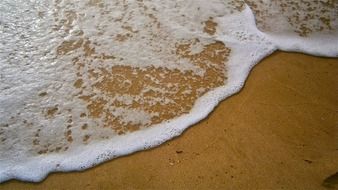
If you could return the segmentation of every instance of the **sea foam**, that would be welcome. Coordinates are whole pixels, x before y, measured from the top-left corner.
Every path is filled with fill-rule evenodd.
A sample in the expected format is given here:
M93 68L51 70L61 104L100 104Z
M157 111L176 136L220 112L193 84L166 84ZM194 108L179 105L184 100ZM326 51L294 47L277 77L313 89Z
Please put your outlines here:
M206 117L219 102L239 91L242 87L252 67L265 57L277 50L296 51L316 55L334 57L338 57L338 2L334 1L249 0L245 1L223 0L179 0L171 1L159 0L155 1L141 0L112 1L104 0L39 0L35 1L17 0L1 0L0 5L0 120L0 182L15 179L38 182L45 178L50 172L82 170L111 159L138 151L154 147L182 133L185 129Z

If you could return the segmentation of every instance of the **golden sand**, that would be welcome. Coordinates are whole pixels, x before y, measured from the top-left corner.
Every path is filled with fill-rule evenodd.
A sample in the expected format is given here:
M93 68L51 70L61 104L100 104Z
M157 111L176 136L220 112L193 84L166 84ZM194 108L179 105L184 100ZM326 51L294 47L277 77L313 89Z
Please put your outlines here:
M255 68L250 75L243 90L238 94L222 102L209 117L186 131L183 135L156 148L113 160L83 172L61 173L51 174L46 180L37 184L26 183L13 180L0 185L0 190L7 189L325 189L333 186L338 180L335 174L338 170L338 147L337 114L338 100L337 96L338 78L338 59L321 58L300 54L278 52L267 58Z

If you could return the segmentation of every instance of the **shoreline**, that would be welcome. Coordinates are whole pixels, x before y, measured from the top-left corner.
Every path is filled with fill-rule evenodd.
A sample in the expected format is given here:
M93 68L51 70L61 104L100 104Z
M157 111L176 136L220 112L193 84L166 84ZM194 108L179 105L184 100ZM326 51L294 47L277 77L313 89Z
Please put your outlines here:
M335 90L338 84L338 59L309 56L298 53L288 53L277 51L263 60L251 71L244 87L240 92L221 102L208 117L185 131L182 135L155 148L112 160L82 172L56 173L49 175L43 182L35 184L13 181L6 182L0 185L0 189L8 189L23 188L28 189L85 188L90 189L101 188L118 189L122 188L139 189L155 189L160 188L175 189L198 188L203 189L207 188L246 189L251 187L268 189L272 188L301 189L318 189L323 188L322 183L326 178L338 171L338 136L336 126L337 120L335 111L338 105Z

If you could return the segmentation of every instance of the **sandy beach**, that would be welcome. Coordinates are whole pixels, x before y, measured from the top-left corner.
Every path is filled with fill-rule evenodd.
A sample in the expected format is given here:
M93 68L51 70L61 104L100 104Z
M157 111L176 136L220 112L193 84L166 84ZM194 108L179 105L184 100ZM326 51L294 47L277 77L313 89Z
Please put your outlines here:
M241 92L222 102L207 119L190 128L181 136L151 150L143 151L107 162L96 167L82 172L60 173L51 174L43 182L35 184L21 182L13 180L0 185L0 189L172 189L316 189L337 188L337 183L338 161L337 109L338 105L337 93L338 81L338 59L321 58L295 53L276 52L257 65L250 74L245 86Z

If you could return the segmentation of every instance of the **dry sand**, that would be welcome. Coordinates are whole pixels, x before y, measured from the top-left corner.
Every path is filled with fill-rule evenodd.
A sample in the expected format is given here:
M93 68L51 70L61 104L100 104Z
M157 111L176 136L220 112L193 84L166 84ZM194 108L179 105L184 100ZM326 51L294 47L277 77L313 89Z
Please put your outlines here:
M319 58L300 54L278 52L267 58L253 70L243 90L238 94L221 103L217 108L208 118L187 130L183 135L156 148L113 160L83 172L61 173L52 174L43 182L34 184L12 181L0 185L0 189L324 189L329 187L334 188L334 183L338 182L338 176L333 176L325 181L326 186L322 185L324 180L338 171L338 119L337 115L338 101L338 59Z

